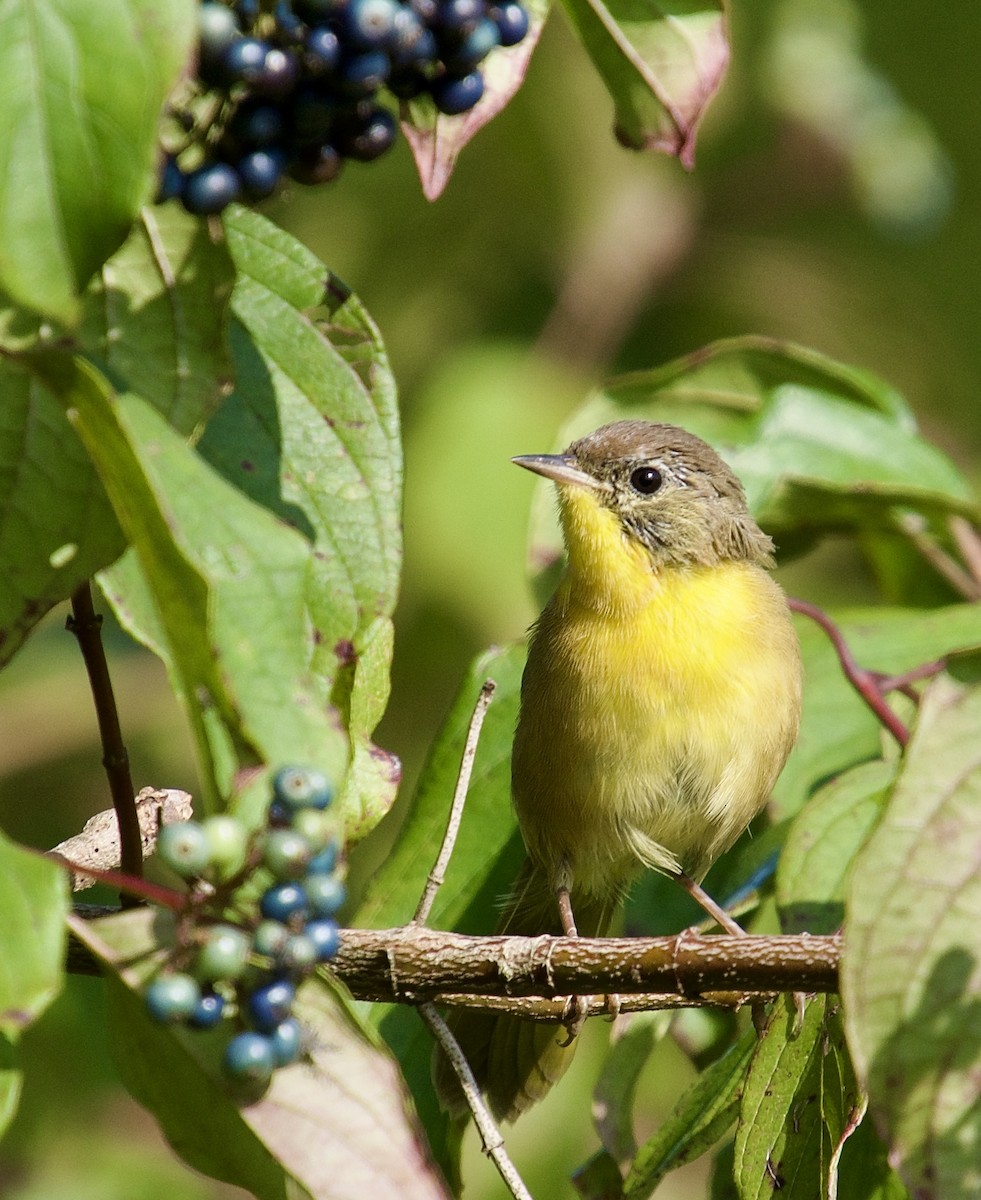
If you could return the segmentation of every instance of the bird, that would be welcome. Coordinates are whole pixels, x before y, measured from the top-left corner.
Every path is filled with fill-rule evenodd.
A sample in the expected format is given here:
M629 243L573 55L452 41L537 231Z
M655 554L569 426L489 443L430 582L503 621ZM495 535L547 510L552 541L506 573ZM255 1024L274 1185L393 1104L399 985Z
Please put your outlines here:
M498 934L600 936L607 934L627 889L645 867L675 878L730 932L743 932L699 886L703 875L761 811L795 741L800 721L802 674L799 645L785 596L771 575L775 548L749 512L741 481L716 451L700 438L675 425L632 419L610 423L575 441L561 454L520 455L511 461L555 483L566 556L565 572L531 631L512 753L511 792L527 857L503 909ZM569 1065L574 1046L563 1026L459 1009L449 1022L495 1117L511 1122L544 1096ZM440 1102L454 1116L466 1113L462 1090L446 1058L437 1051L433 1073Z

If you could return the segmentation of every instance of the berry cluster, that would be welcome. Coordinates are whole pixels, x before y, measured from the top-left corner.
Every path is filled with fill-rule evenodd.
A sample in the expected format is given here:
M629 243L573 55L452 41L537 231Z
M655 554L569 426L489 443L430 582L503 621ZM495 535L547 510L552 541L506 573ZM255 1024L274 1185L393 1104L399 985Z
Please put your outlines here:
M227 1016L236 1017L240 1030L225 1047L224 1069L230 1077L259 1087L267 1083L275 1069L295 1062L303 1050L301 1027L291 1012L298 983L318 965L334 958L340 945L336 917L346 895L337 871L339 850L333 817L327 812L333 794L324 776L316 770L288 767L276 773L266 826L251 838L233 817L221 816L171 825L162 829L157 848L162 861L184 878L209 884L194 891L188 908L189 928L179 932L178 945L165 969L150 982L144 998L149 1013L160 1022L210 1029ZM253 889L257 880L262 888L257 913L242 917L244 886Z
M528 15L520 0L206 0L201 4L197 91L180 114L186 144L166 158L158 199L178 198L194 214L217 214L235 199L260 200L272 195L284 175L307 185L334 180L346 158L372 162L391 147L398 131L394 115L378 99L385 92L400 101L428 94L441 112L456 115L470 110L482 97L485 83L479 66L494 47L517 45L529 31Z

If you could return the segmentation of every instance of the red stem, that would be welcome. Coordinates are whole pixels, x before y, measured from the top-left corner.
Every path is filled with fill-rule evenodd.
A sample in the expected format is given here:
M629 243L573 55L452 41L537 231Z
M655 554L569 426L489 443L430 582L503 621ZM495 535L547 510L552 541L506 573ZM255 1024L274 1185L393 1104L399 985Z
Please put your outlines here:
M896 739L901 747L905 747L909 740L909 731L884 700L882 676L859 666L852 654L839 628L824 611L814 605L796 598L788 598L789 607L817 623L827 635L837 654L843 673L877 718Z

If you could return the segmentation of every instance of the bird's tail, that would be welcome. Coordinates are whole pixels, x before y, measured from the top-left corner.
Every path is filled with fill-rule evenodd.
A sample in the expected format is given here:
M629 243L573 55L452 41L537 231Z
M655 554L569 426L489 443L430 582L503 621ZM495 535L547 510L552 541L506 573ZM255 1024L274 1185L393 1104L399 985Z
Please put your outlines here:
M511 1122L544 1096L570 1065L576 1042L568 1044L565 1026L459 1009L447 1019L496 1118ZM543 872L526 860L498 923L496 933L520 936L562 933L556 899ZM571 896L578 931L581 936L602 936L610 927L616 900L581 899ZM433 1064L434 1081L442 1106L453 1115L461 1115L467 1110L462 1090L447 1057L437 1047Z

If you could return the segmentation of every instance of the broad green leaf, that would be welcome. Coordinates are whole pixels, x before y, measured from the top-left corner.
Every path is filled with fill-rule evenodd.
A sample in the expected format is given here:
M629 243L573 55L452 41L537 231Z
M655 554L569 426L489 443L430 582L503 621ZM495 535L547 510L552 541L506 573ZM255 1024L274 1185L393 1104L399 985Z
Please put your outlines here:
M10 659L43 615L57 603L69 597L84 580L119 556L125 546L124 538L89 458L66 418L64 408L39 379L11 359L0 359L0 573L5 584L0 589L0 664Z
M671 0L638 4L625 0L564 0L564 7L615 103L617 138L632 149L653 149L677 156L686 167L693 168L697 127L710 101L721 84L728 63L729 51L722 4L715 0Z
M976 1196L981 1188L981 976L978 948L978 914L981 909L981 752L981 687L966 688L942 676L927 692L893 792L881 820L856 861L846 896L846 938L841 969L848 1035L858 1072L868 1087L871 1112L911 1193L947 1200Z
M829 934L841 927L844 917L845 880L853 861L880 816L886 796L896 772L896 764L875 759L847 771L818 791L794 820L781 855L776 880L776 895L783 933Z
M86 292L78 342L108 368L113 378L142 393L181 433L190 433L218 401L229 372L224 346L224 327L232 267L223 248L210 242L207 226L172 207L144 210L126 243L98 272ZM6 584L0 596L0 663L10 658L43 614L120 555L126 544L98 476L55 396L12 359L0 359L0 386L3 390L0 426L0 569Z
M624 1195L629 1200L642 1200L652 1194L665 1175L702 1154L713 1146L736 1119L749 1065L757 1046L755 1030L749 1030L723 1055L707 1068L679 1100L671 1114L654 1135L638 1150L625 1180Z
M900 1178L889 1164L887 1148L877 1134L871 1117L863 1120L856 1131L845 1142L839 1166L837 1195L831 1200L909 1200L909 1195Z
M550 8L550 0L531 0L526 5L530 20L529 32L517 46L494 49L480 65L485 84L482 99L468 112L454 117L439 113L430 97L424 96L401 105L402 129L413 153L424 196L432 202L439 197L449 180L459 155L467 143L504 108L522 84L531 58Z
M5 230L0 255L0 285L14 303L63 324L73 324L80 315L80 297L90 277L122 243L142 204L148 200L154 186L157 123L165 99L192 49L196 26L194 0L101 0L93 5L67 0L7 0L0 9L0 76L4 81L4 120L0 129L0 226Z
M524 854L510 802L510 754L524 655L523 647L513 646L505 650L489 652L475 661L431 750L396 845L370 883L351 924L379 929L403 924L412 917L443 839L471 713L484 679L493 678L498 688L485 718L460 831L444 884L437 895L430 922L434 927L491 933L497 904L514 880ZM435 1097L429 1072L433 1041L416 1014L404 1006L374 1005L369 1016L396 1056L412 1091L434 1152L448 1171L452 1169L449 1124Z
M75 426L98 471L132 547L148 597L142 606L156 611L176 687L185 704L198 744L206 782L220 777L220 790L228 790L235 767L260 762L300 761L322 765L335 779L341 776L346 758L346 741L319 700L311 675L312 641L303 604L309 569L309 549L303 538L220 478L140 396L113 393L104 377L79 358L38 356L36 365L70 411ZM216 805L216 797L204 795L205 807ZM116 605L125 623L125 604ZM134 583L128 598L140 592Z
M789 1200L811 1200L828 1195L834 1153L861 1100L848 1055L836 996L816 996L808 1000L800 1029L796 1028L797 1016L792 996L779 999L753 1056L743 1092L735 1142L734 1176L740 1200L769 1200L778 1191Z
M913 418L899 395L871 374L848 368L798 346L749 337L718 342L662 367L614 379L588 401L564 430L564 444L608 421L630 417L679 424L713 444L742 479L751 511L785 553L804 548L824 531L891 529L897 509L914 509L934 519L957 513L978 521L981 512L967 484L944 454L918 436ZM532 561L547 561L557 554L557 533L542 504L539 508Z
M312 627L311 674L321 705L333 704L349 732L355 756L344 797L351 838L372 828L392 803L398 781L398 761L371 745L370 738L387 702L392 645L392 619L401 563L401 497L402 463L395 385L379 333L359 301L301 243L256 214L237 207L225 216L225 226L238 277L232 300L236 388L207 427L199 446L200 454L236 488L309 540L309 570L301 599Z
M77 336L83 348L98 359L113 379L150 402L178 432L189 436L205 421L230 387L231 364L226 343L226 325L234 270L225 246L214 239L207 223L187 215L176 203L143 209L126 242L93 279L86 295L83 317Z
M25 851L0 833L0 984L0 1135L5 1130L16 1110L22 1081L15 1044L21 1032L43 1012L61 989L64 975L65 937L64 922L70 904L67 872L34 852Z
M236 1103L220 1074L220 1053L232 1030L225 1026L207 1035L158 1025L148 1017L139 991L155 969L173 927L164 914L143 910L124 913L88 924L72 919L73 932L110 968L108 982L113 1051L126 1086L155 1115L172 1146L194 1168L247 1189L260 1200L346 1200L360 1196L391 1200L445 1200L447 1194L428 1159L394 1060L358 1024L342 997L325 978L312 978L301 987L294 1010L310 1041L308 1060L277 1072L268 1091L257 1101Z
M627 1165L637 1150L633 1129L633 1107L638 1079L654 1049L667 1032L674 1014L669 1011L630 1014L625 1018L623 1026L618 1030L619 1022L614 1025L614 1035L593 1093L593 1118L597 1133L604 1148L618 1165Z

